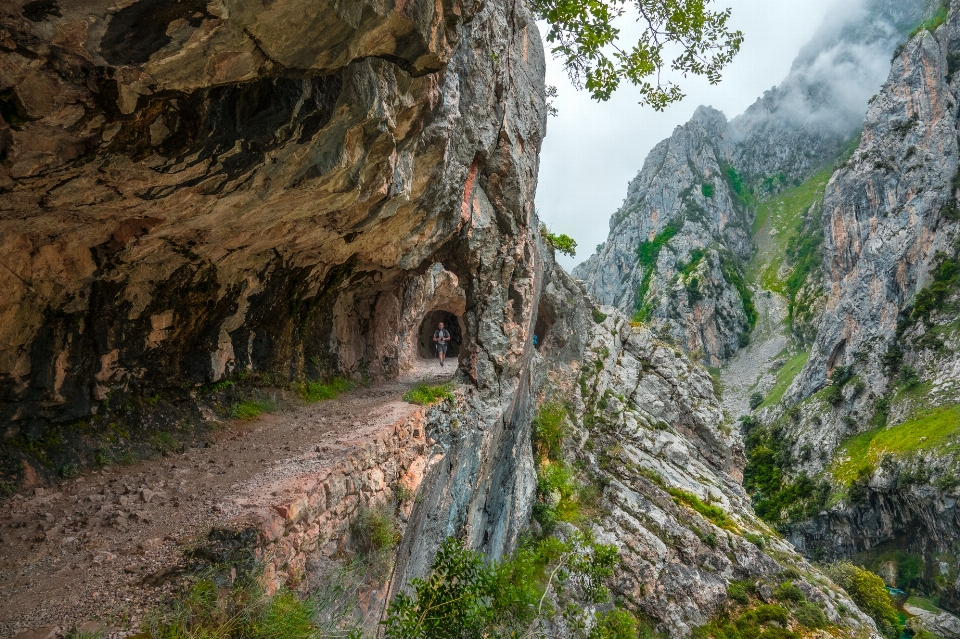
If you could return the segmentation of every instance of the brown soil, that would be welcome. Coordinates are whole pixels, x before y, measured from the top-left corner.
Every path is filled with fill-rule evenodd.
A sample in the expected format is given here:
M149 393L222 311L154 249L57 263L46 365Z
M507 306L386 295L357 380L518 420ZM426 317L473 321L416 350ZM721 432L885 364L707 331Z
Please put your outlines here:
M344 437L380 423L392 423L417 409L401 400L403 393L417 382L440 383L451 378L456 368L423 361L397 381L354 390L335 399L267 415L253 421L231 420L211 434L208 445L161 458L86 472L82 476L27 495L14 495L0 504L0 578L5 595L0 602L0 637L12 637L24 632L42 639L75 628L134 632L145 614L176 589L176 569L184 566L184 551L204 539L209 530L227 517L225 505L270 480L296 471L306 453L324 449L320 462L336 463L354 450Z

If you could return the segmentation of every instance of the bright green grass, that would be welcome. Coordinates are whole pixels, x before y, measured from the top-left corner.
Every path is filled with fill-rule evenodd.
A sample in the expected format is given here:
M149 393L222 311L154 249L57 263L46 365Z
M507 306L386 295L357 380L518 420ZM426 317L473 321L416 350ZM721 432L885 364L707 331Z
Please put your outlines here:
M848 485L856 478L861 469L877 465L885 454L901 455L921 450L933 450L952 444L960 444L960 404L955 406L935 409L896 426L878 428L855 436L845 441L838 452L831 472L838 481Z
M421 405L427 405L435 403L442 400L452 399L452 384L446 384L438 386L431 386L421 383L408 391L403 397L404 400L411 403Z
M777 275L786 251L789 240L798 233L797 228L804 213L823 196L825 186L833 173L833 167L829 165L800 185L786 190L776 196L762 202L758 207L753 229L756 242L760 247L769 246L768 255L764 257L759 249L748 269L748 280L758 283L765 289L785 294L785 283L778 280ZM777 233L772 237L768 235L770 229L776 227Z
M314 382L307 382L302 385L300 391L301 398L305 401L312 402L334 399L344 392L348 391L354 387L352 383L342 378L334 378L324 383L318 381Z
M760 407L761 408L775 404L781 400L785 392L807 361L809 355L809 351L802 351L790 357L784 365L777 372L776 382L774 386L764 399Z
M275 402L268 400L251 400L235 403L231 406L231 413L234 418L246 420L251 420L256 418L266 412L273 412L276 408Z
M912 596L907 599L907 604L938 615L941 611L931 600L920 597Z

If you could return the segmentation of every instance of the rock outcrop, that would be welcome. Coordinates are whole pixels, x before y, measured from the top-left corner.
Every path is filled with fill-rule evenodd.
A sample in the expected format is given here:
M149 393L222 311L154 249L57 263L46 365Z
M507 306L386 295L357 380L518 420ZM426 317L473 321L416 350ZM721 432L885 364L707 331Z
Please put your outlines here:
M456 535L494 560L516 549L538 496L530 426L539 401L563 394L575 434L565 452L599 478L603 505L594 533L618 546L623 562L613 588L630 607L673 636L685 636L726 609L731 581L750 581L755 601L773 599L772 587L793 580L805 600L836 625L870 635L874 626L848 599L753 515L741 486L743 458L740 435L726 424L707 371L645 328L635 329L613 307L602 311L555 265L540 239L533 206L538 154L545 127L543 52L536 26L523 3L381 2L128 2L124 6L64 0L0 6L0 288L0 388L5 480L23 484L47 479L97 459L82 444L152 434L140 408L162 401L176 418L201 427L208 416L196 394L254 379L262 386L298 386L335 375L383 380L412 364L426 318L440 310L455 316L462 387L451 404L399 421L392 430L354 432L373 440L313 477L297 468L256 496L225 506L233 529L257 531L249 540L267 562L266 586L296 581L318 554L328 558L344 539L345 520L391 492L393 480L418 495L405 509L406 524L391 582L370 606L380 606L412 577L424 575L442 539ZM648 264L635 275L650 294L610 298L661 320L674 339L718 362L733 352L752 320L740 264L751 251L745 189L732 165L736 148L723 115L703 108L637 180L637 201L656 209L656 219L623 218L634 238L616 249L631 256L643 240ZM670 317L675 296L692 309L690 321ZM649 182L663 191L656 201L645 190Z
M931 31L923 28L897 52L888 79L868 110L860 146L829 180L823 200L825 308L809 358L780 403L760 412L760 419L775 426L786 445L787 466L793 479L802 474L827 483L835 496L830 506L788 526L790 538L805 554L831 558L852 557L875 564L891 553L914 558L921 569L891 569L889 582L940 594L949 606L956 596L958 563L955 542L960 532L956 511L958 461L955 449L960 427L957 347L960 343L956 327L960 297L956 275L960 234L956 201L958 156L958 86L955 74L960 46L960 7L954 1L945 22Z
M688 352L703 356L707 363L718 366L746 344L757 317L743 271L753 252L752 226L756 199L800 183L835 158L857 132L868 98L886 75L886 56L922 16L925 3L915 0L907 3L877 0L852 13L828 21L795 62L786 80L729 123L719 112L701 106L692 119L653 149L636 178L630 183L623 206L611 219L611 236L596 253L573 271L601 303L609 304L650 323L660 332L669 335Z
M775 586L793 571L808 600L820 605L829 619L847 632L873 632L873 622L859 611L846 617L837 610L855 610L855 604L755 516L741 485L744 461L740 432L727 426L708 371L671 345L659 340L645 327L635 327L614 307L591 308L580 285L554 266L538 308L553 320L533 364L534 378L543 380L536 390L544 400L566 402L572 430L566 446L569 457L599 491L596 522L591 527L599 540L617 545L622 561L611 586L617 597L668 636L684 636L728 609L730 583L739 580Z
M435 4L320 4L306 9L298 1L257 5L178 3L175 10L140 2L116 10L106 3L6 3L2 10L0 217L4 269L0 269L0 385L7 474L22 478L25 464L42 474L44 463L22 451L74 423L97 425L121 419L138 397L158 395L186 400L198 386L250 374L277 384L333 374L393 376L410 356L420 318L440 302L461 315L467 339L460 358L478 384L506 398L513 395L534 298L533 192L544 122L542 46L530 15L495 3L482 7L452 1ZM424 296L426 271L441 262L453 279L449 299Z

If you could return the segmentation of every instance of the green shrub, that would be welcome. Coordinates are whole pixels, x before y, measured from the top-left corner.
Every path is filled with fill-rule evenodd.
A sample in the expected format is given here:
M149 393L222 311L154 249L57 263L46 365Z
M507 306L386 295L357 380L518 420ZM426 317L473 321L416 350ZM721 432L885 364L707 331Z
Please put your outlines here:
M535 447L539 454L556 461L561 458L563 441L567 431L566 426L566 419L567 411L563 404L556 402L547 402L541 405L532 423Z
M954 492L959 485L960 487L960 477L955 472L949 471L948 472L934 480L933 485L938 490L942 492Z
M886 639L898 639L902 631L902 624L883 581L880 577L847 561L824 566L824 572L848 593L855 603L875 621L880 632Z
M752 608L748 608L734 618L724 616L700 628L695 629L692 635L693 639L798 639L798 634L786 629L790 618L789 612L781 606L776 604L762 604Z
M748 332L754 328L759 316L753 301L752 293L747 286L741 273L738 267L734 261L727 259L721 259L721 269L726 280L729 283L736 289L741 300L742 307L748 323L749 330L741 335L740 339L742 347L749 344L749 336Z
M600 324L609 316L603 313L597 308L592 308L592 315L595 323Z
M733 522L722 508L711 504L706 504L695 495L681 489L673 488L669 488L668 491L673 497L675 502L679 504L686 504L705 517L719 527L727 529L735 529Z
M712 198L715 192L715 188L713 184L703 183L701 186L701 191L704 197L708 198Z
M799 605L793 612L793 614L799 624L811 629L817 629L826 627L829 623L827 616L821 608L811 602L806 602Z
M432 386L422 383L407 391L402 398L407 402L419 405L429 405L441 401L453 399L452 389L454 385L448 384L437 386Z
M758 392L755 392L751 394L749 401L750 409L754 410L762 404L764 400L764 395Z
M276 409L276 404L271 400L256 400L251 399L232 404L231 409L231 414L233 418L245 420L251 420L256 418L262 414L272 412Z
M763 535L748 532L744 536L745 539L759 548L762 549L766 546L767 540Z
M824 509L831 492L830 484L824 481L815 482L801 471L793 481L788 477L795 463L792 453L792 443L785 437L782 428L756 425L745 433L747 464L744 475L744 486L751 496L756 514L771 524L778 526L786 522L809 518Z
M380 557L394 548L400 540L400 534L393 514L387 506L382 505L377 507L361 510L350 524L350 536L353 547L361 557L369 559Z
M649 287L650 281L660 253L662 249L677 233L682 228L683 220L671 220L652 240L642 242L638 245L637 252L638 263L642 269L642 279L638 288L636 304L637 312L634 316L634 321L645 321L645 300Z
M727 589L727 596L732 600L743 605L749 604L750 598L748 592L749 582L735 581L730 583Z
M902 366L899 373L900 384L907 390L914 388L920 384L918 372L912 367L908 366Z
M576 532L566 543L552 537L522 548L510 558L500 562L485 563L480 554L465 547L452 537L443 542L426 578L412 580L406 590L397 594L389 605L384 633L385 639L462 639L466 637L521 637L537 619L547 620L559 616L567 617L570 627L582 627L582 609L554 610L543 593L563 582L576 583L588 604L597 604L609 600L609 593L604 583L612 574L617 562L616 547L595 543L591 536ZM591 639L627 639L623 632L635 631L636 625L626 615L614 612L600 615L597 626L603 634L591 635ZM548 568L564 566L564 571Z
M636 639L639 632L639 625L637 619L627 611L619 609L615 609L608 612L598 614L596 625L590 630L589 639Z
M316 381L310 382L306 382L301 386L300 393L301 398L307 402L314 402L335 399L341 394L350 390L353 388L353 383L343 378L333 378L325 382Z
M790 581L785 581L778 586L774 593L775 597L780 600L798 603L805 601L805 596L799 588Z
M576 253L577 242L572 238L565 234L554 234L547 231L545 226L541 226L541 234L549 246L555 250L565 254L571 257L575 257Z

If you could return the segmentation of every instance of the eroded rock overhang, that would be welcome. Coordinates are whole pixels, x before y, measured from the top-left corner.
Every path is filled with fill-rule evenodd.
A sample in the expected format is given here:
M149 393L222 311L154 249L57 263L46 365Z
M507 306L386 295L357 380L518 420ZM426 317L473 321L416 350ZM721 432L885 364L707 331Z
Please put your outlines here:
M533 200L540 143L544 133L543 54L535 24L522 8L442 2L248 2L113 3L65 1L4 4L0 25L0 288L0 413L8 440L26 433L39 438L53 426L86 418L160 389L173 394L244 371L263 374L278 383L332 374L390 376L408 363L423 314L435 307L429 295L443 293L462 315L464 340L460 360L477 384L511 394L522 359L536 292Z

